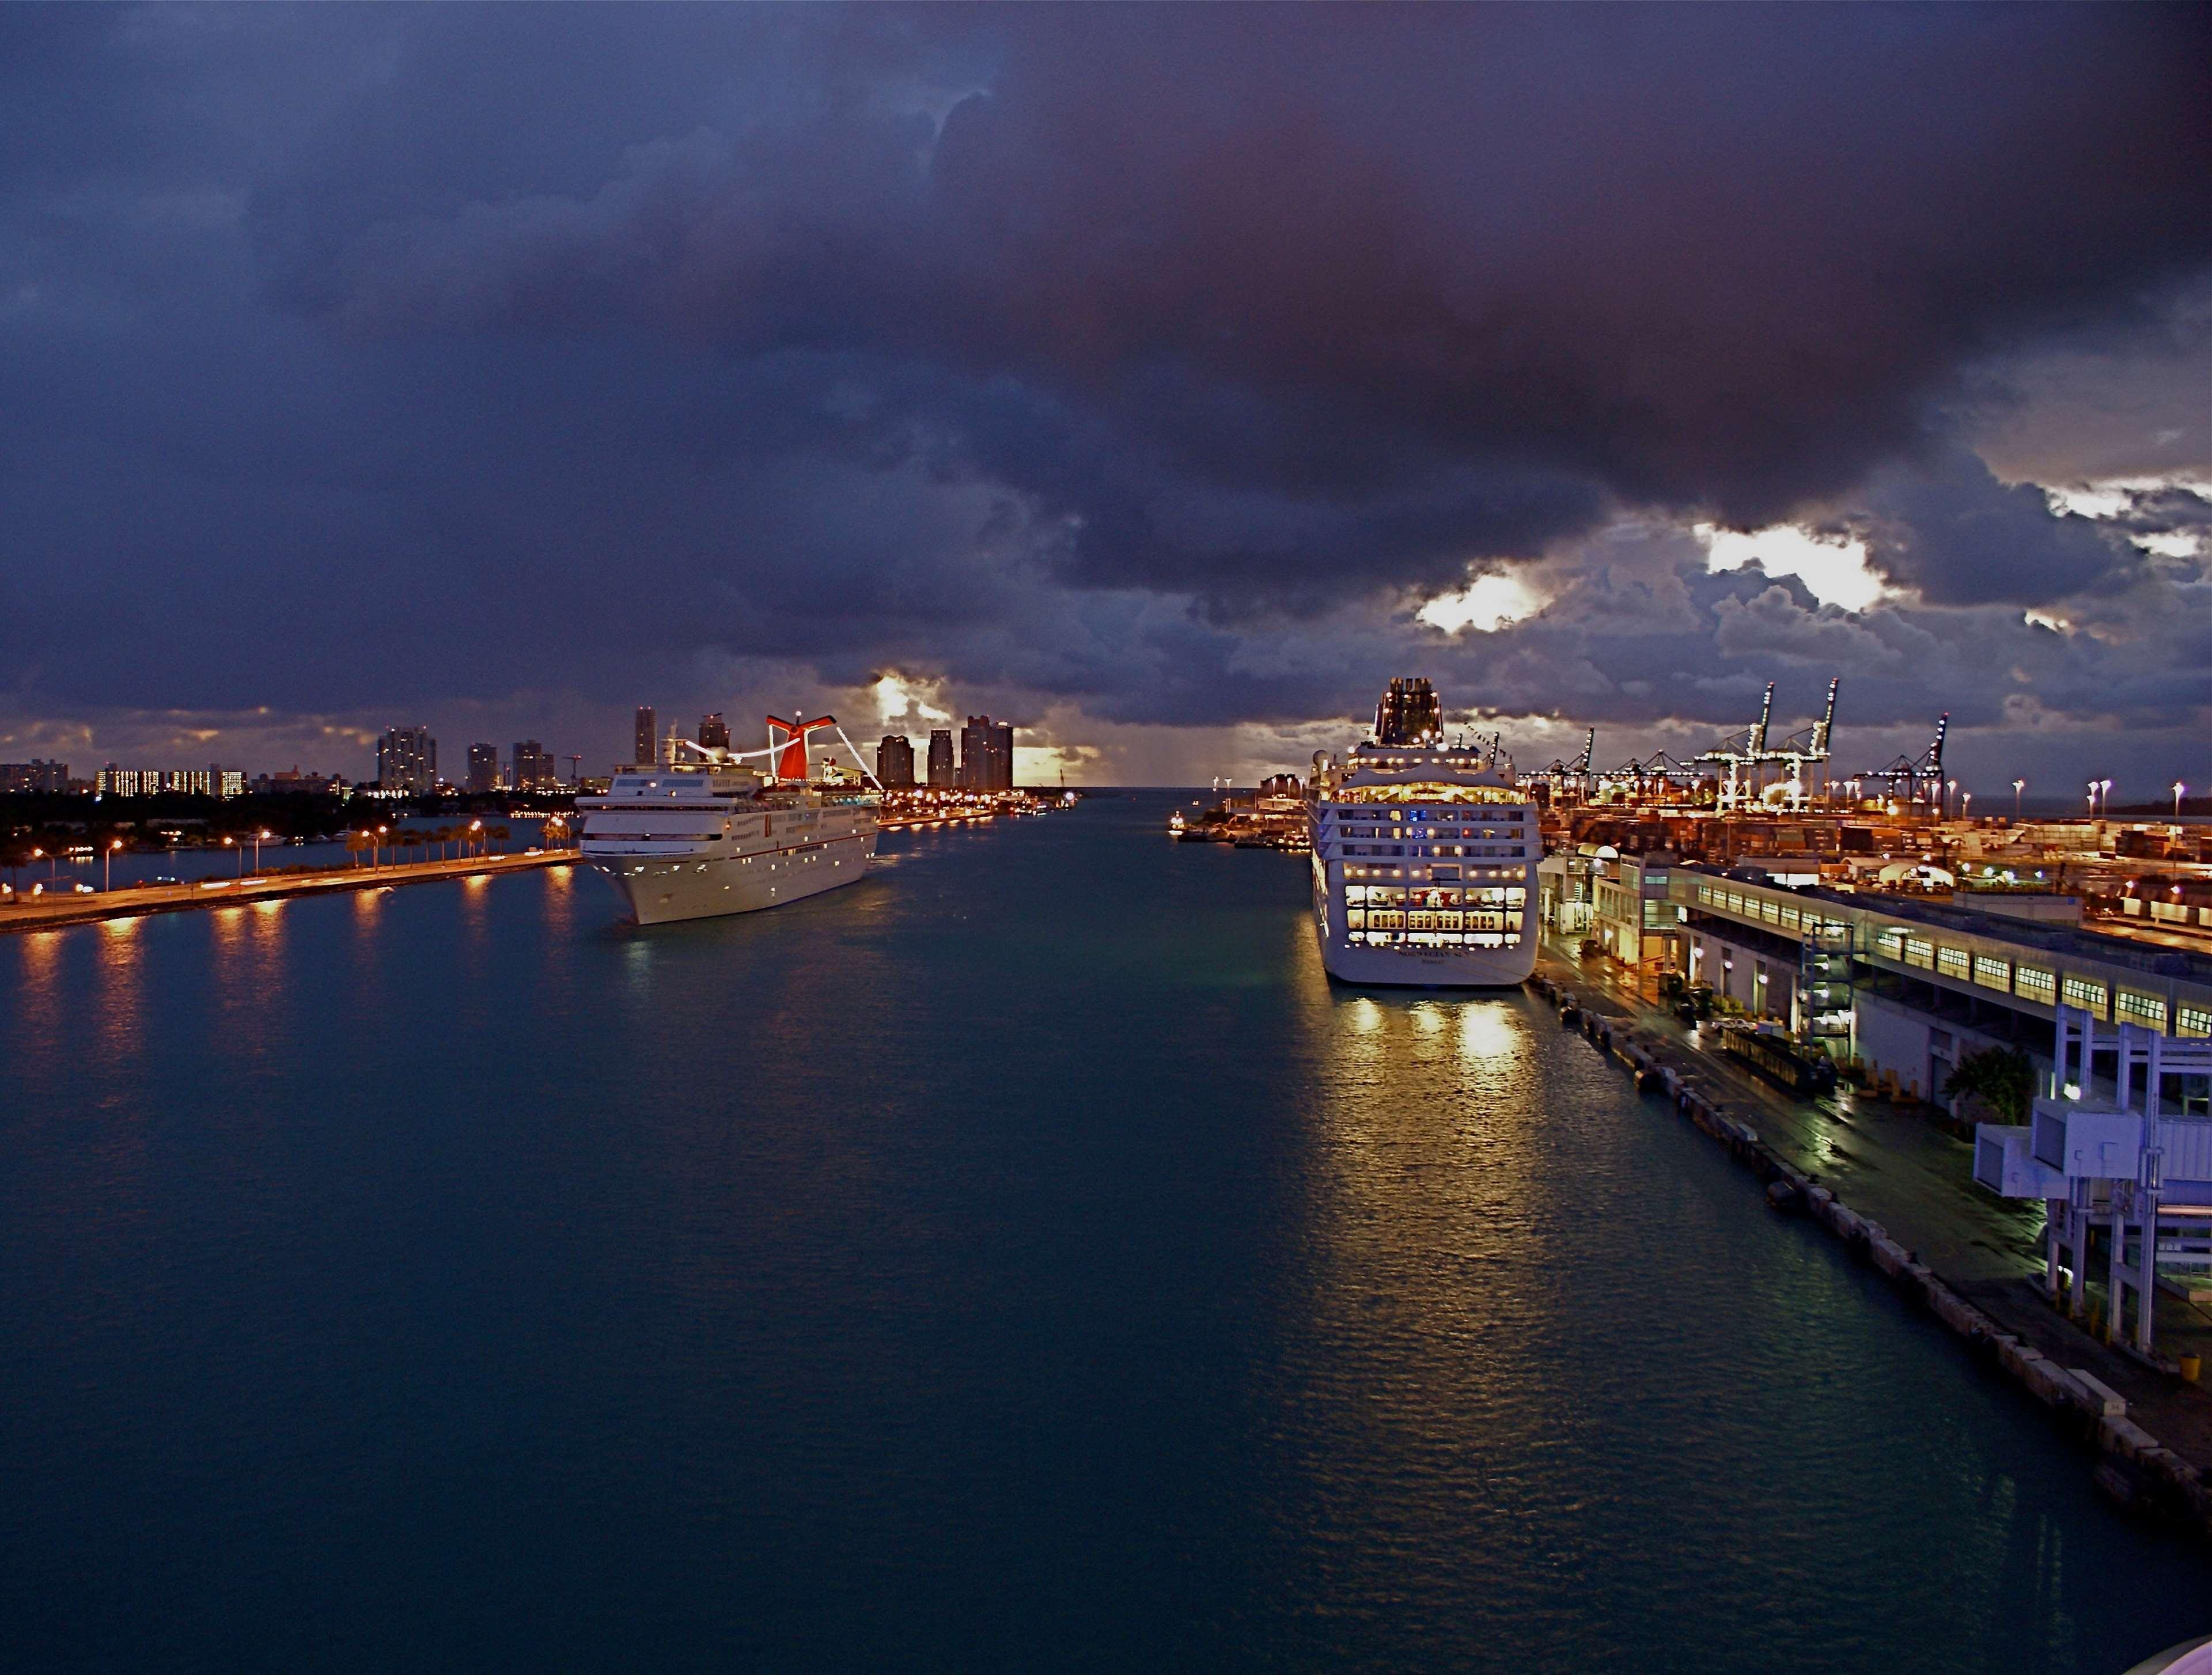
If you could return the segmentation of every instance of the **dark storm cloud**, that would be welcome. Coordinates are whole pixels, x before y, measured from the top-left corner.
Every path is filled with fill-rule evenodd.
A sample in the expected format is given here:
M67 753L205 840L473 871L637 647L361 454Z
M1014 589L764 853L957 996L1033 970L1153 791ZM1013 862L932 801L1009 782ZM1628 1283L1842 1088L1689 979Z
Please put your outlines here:
M1836 528L1866 542L1870 566L1895 585L1913 589L1928 604L1958 606L2005 602L2035 605L2095 588L2115 572L2141 567L2141 551L2087 517L2054 513L2046 493L2033 484L2001 483L1978 456L1959 448L1929 462L1884 467L1857 489L1853 510Z
M524 196L384 218L331 239L302 292L362 330L506 328L556 334L638 320L742 350L830 341L1050 388L1200 477L1298 494L1364 496L1472 462L1565 466L1631 497L1704 505L1738 522L1768 519L1912 440L1916 400L2008 334L2140 288L2208 254L2203 13L1831 11L1580 14L1492 9L1390 14L1085 11L1000 15L981 28L996 47L988 87L954 103L939 130L917 111L840 105L635 148L593 192Z
M2031 634L2017 608L2087 592L2141 612L2140 555L1990 477L1957 444L1990 366L2060 340L2073 355L2143 317L2212 256L2203 9L15 9L0 18L0 680L47 703L334 709L507 695L558 677L603 706L754 663L853 687L887 665L1126 722L1298 719L1358 710L1378 668L1431 646L1483 703L1718 719L1776 658L1931 675L1967 639ZM1704 579L1692 556L1590 570L1623 507L1753 525L1796 513L1863 530L1884 572L1939 612L1861 623L1757 574ZM1411 602L1507 560L1566 586L1542 620L1443 646L1407 623Z

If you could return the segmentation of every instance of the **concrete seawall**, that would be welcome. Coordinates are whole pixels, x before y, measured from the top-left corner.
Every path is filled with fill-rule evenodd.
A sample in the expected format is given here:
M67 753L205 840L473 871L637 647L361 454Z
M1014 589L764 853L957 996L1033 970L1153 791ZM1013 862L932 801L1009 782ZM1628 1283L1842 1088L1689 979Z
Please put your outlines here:
M1767 1200L1778 1209L1801 1212L1881 1271L1911 1302L1933 1315L1986 1364L2043 1404L2063 1430L2095 1453L2100 1489L2133 1512L2212 1538L2212 1471L2164 1445L2126 1416L2127 1404L2089 1373L2063 1365L1964 1298L1881 1225L1856 1212L1764 1142L1753 1126L1733 1115L1689 1066L1671 1061L1656 1043L1587 1009L1571 990L1539 974L1527 986L1556 1008L1563 1027L1574 1029L1635 1077L1641 1090L1660 1095L1766 1185Z

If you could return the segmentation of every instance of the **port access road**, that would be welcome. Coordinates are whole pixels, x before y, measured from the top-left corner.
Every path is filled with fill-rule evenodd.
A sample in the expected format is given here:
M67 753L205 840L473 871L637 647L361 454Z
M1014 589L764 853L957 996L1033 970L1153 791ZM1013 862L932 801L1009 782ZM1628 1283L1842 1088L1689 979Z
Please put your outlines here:
M482 875L527 871L577 862L575 851L562 848L371 866L349 866L82 893L20 895L0 906L0 932L32 931L126 917L287 899L303 895L389 888Z

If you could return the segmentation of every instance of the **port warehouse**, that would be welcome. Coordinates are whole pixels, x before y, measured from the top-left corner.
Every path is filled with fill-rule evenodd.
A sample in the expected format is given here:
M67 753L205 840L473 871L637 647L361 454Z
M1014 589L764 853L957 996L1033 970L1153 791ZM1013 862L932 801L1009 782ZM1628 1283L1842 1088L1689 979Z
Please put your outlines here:
M1794 1032L1829 1039L1838 1056L1861 1059L1871 1076L1889 1072L1901 1090L1935 1098L1961 1055L1991 1047L2024 1048L2047 1071L2052 1059L2057 1009L2062 1003L2106 1026L2126 1024L2175 1037L2212 1037L2212 957L2013 915L2034 911L2049 898L2002 898L2007 912L1990 912L1903 895L1851 894L1653 859L1607 857L1599 863L1584 919L1610 952L1633 968L1656 963L1709 984L1753 1014L1788 1020ZM1547 919L1556 929L1583 929L1560 894L1565 858L1552 857L1541 887Z

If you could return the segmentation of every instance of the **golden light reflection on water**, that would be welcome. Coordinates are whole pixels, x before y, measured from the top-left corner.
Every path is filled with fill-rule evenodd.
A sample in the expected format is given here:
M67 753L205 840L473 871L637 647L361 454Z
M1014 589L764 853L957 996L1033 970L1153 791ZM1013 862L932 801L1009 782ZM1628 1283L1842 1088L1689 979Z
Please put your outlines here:
M94 1012L102 1053L112 1059L134 1051L140 1046L144 1023L144 920L132 917L100 921L100 933L93 944L98 977L98 1002Z
M1536 1443L1548 1375L1540 1349L1560 1305L1547 1277L1546 1241L1567 1235L1542 1109L1541 1049L1525 1006L1516 996L1363 993L1330 986L1323 980L1305 991L1318 1073L1306 1247L1315 1259L1304 1339L1313 1346L1309 1396L1335 1407L1381 1472L1412 1460L1472 1448L1487 1455Z
M15 962L14 981L0 992L0 1023L12 1022L25 1052L52 1053L58 1048L66 1015L60 998L59 974L65 932L48 931L18 934L4 939Z

